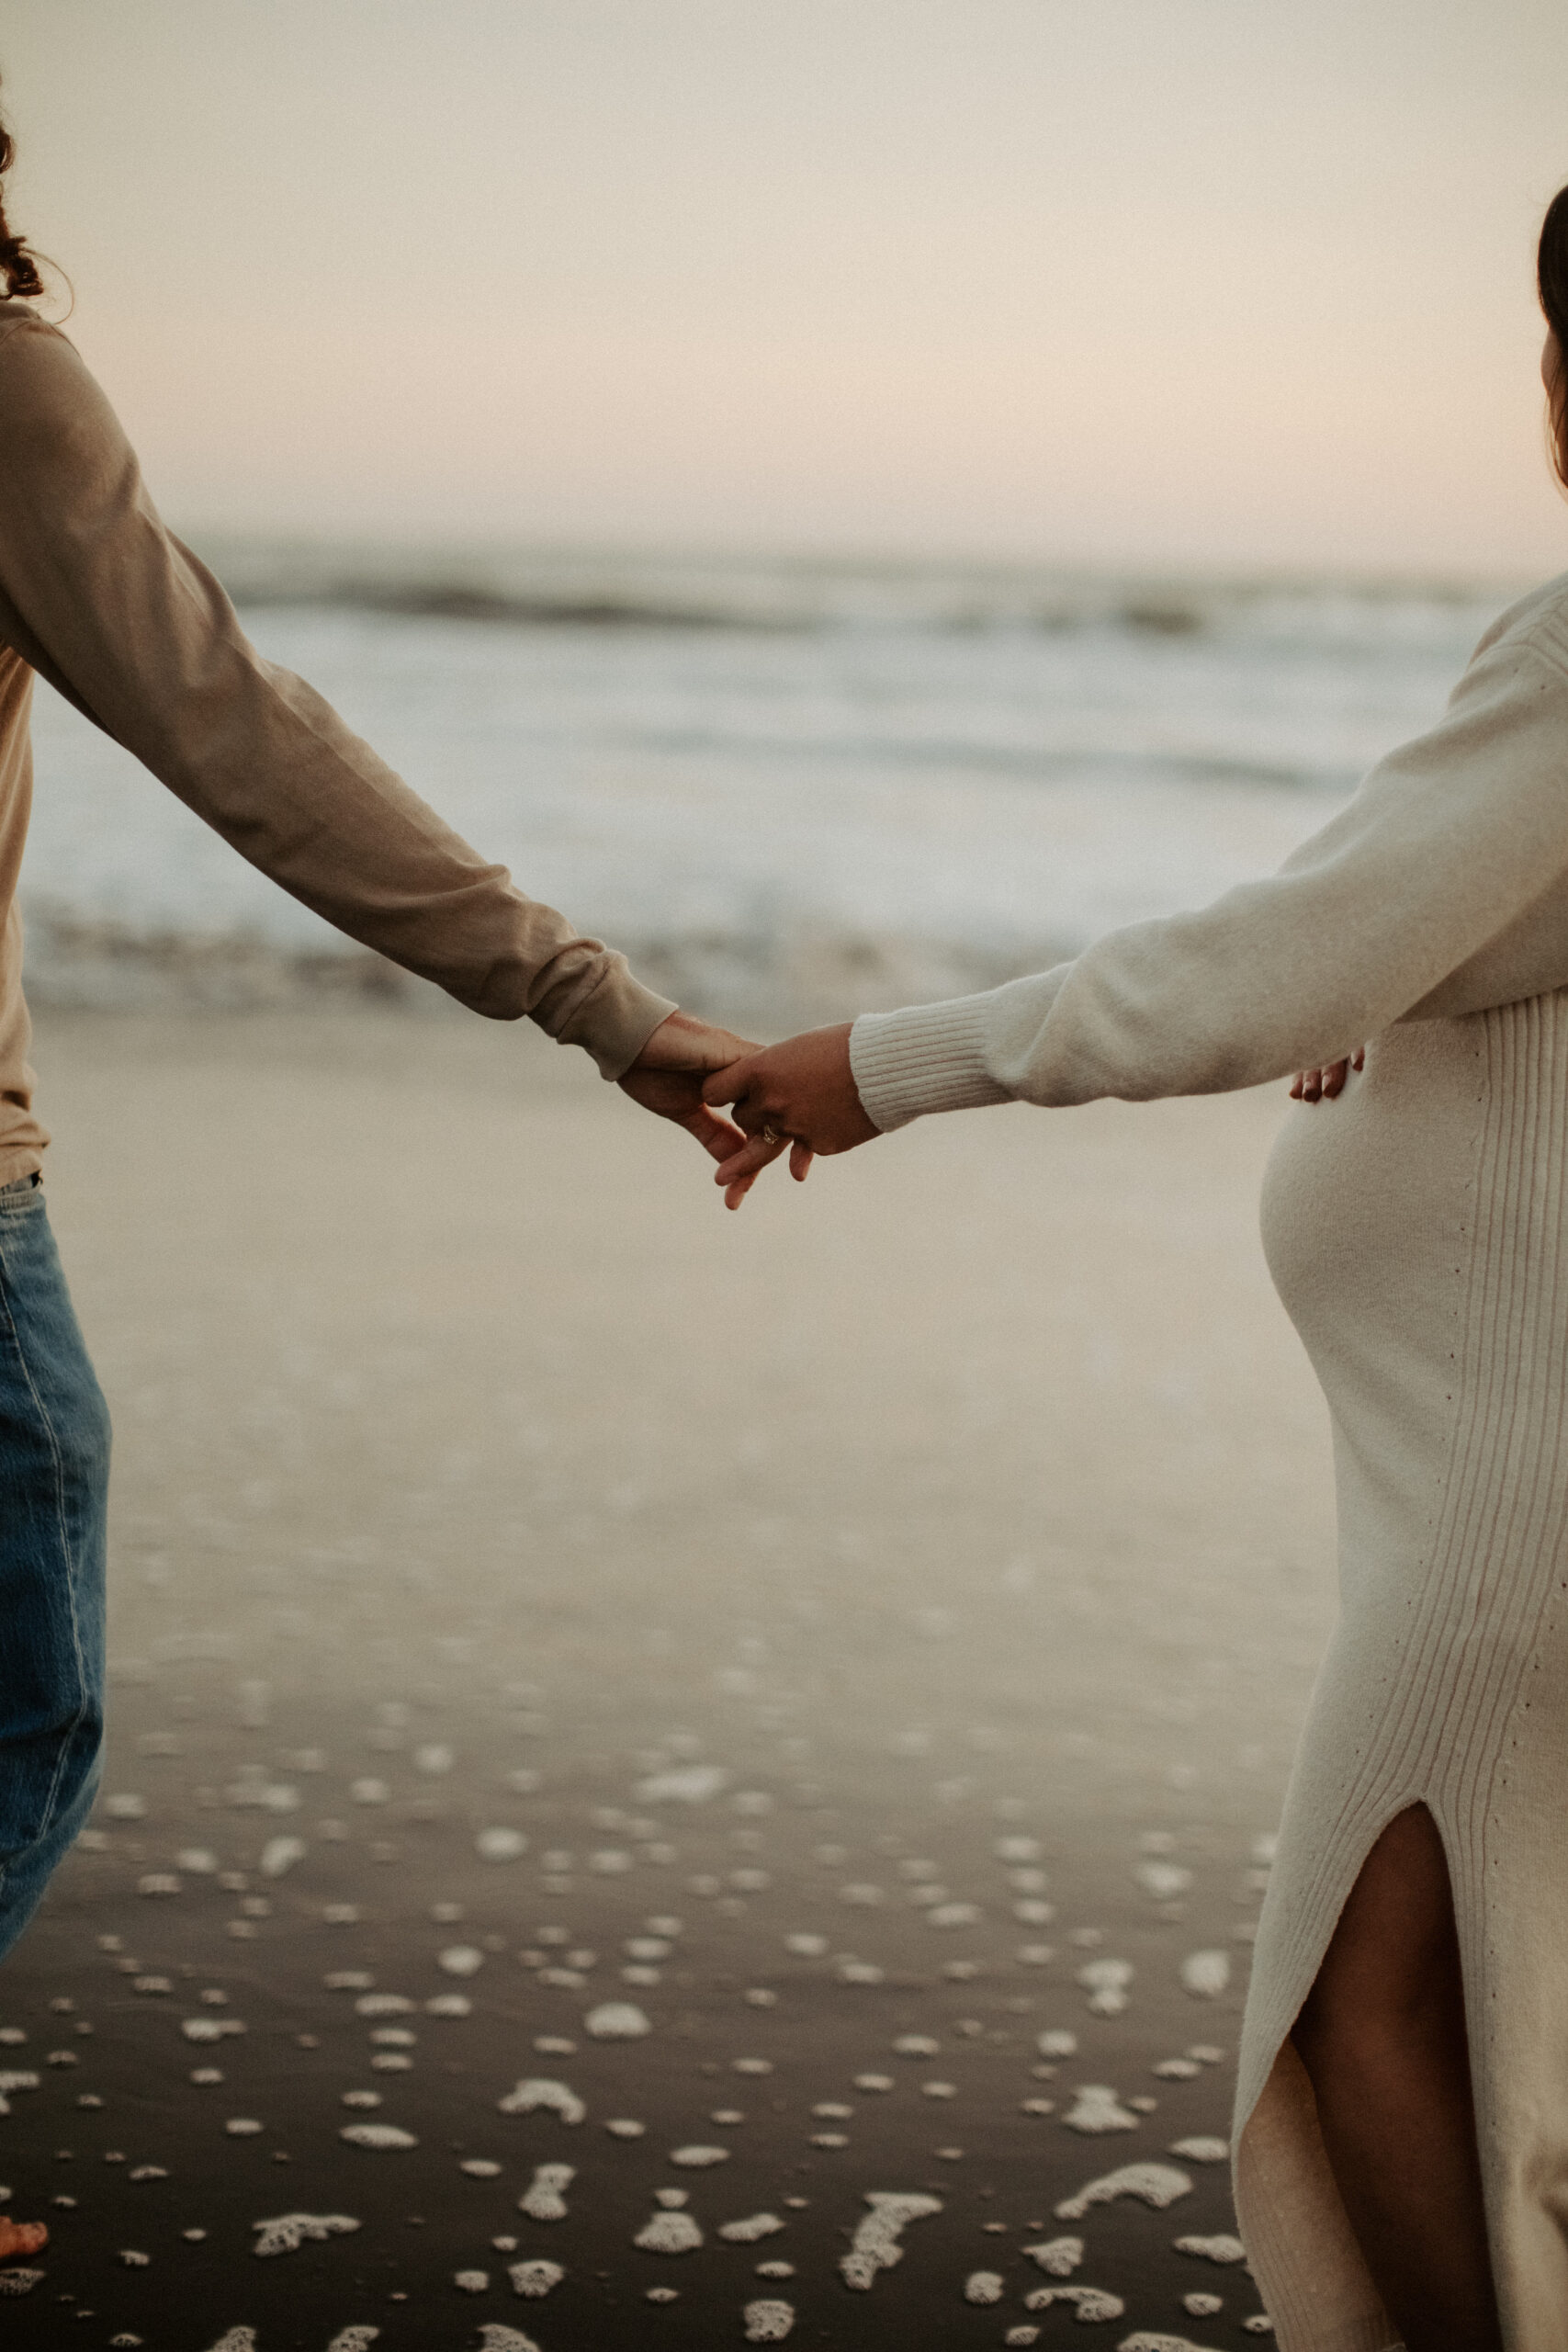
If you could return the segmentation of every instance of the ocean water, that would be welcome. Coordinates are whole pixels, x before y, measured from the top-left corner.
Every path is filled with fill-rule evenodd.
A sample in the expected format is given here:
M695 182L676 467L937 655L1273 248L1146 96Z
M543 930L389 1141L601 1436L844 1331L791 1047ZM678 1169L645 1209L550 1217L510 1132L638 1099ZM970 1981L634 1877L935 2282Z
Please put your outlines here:
M1278 862L1323 822L1381 754L1430 723L1507 588L1133 581L998 568L754 564L241 544L207 548L263 652L310 679L446 818L529 890L633 952L652 978L734 1018L780 1006L846 1010L981 984L1057 959L1108 927L1205 899ZM252 870L122 752L43 688L37 715L39 791L24 886L36 988L54 996L134 989L138 962L199 945L208 973L229 947L279 967L335 954L346 944Z

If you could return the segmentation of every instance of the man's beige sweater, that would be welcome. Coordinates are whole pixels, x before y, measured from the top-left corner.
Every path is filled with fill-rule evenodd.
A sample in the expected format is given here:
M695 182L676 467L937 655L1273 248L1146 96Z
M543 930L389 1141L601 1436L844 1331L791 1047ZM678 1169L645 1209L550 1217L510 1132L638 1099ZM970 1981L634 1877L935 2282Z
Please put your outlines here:
M633 978L624 960L521 891L450 830L306 684L255 653L218 582L162 525L114 413L68 339L18 301L0 302L0 1184L37 1169L48 1137L34 1111L17 890L32 797L29 706L35 671L130 752L250 862L345 933L492 1018L531 1017L556 1039L585 1047L607 1078L621 1075L672 1006Z

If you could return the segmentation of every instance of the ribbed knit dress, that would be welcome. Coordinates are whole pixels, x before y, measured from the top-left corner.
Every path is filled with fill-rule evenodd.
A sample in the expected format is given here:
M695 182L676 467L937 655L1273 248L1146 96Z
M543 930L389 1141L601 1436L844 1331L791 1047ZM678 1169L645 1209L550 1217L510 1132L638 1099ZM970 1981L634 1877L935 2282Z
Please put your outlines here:
M1369 1040L1365 1070L1332 1105L1291 1107L1265 1178L1263 1235L1273 1276L1321 1379L1331 1412L1339 1512L1341 1607L1293 1768L1243 2029L1234 2144L1239 2224L1282 2352L1382 2352L1397 2339L1355 2243L1326 2161L1310 2086L1288 2037L1363 1860L1386 1823L1415 1803L1431 1809L1447 1853L1461 1944L1485 2205L1508 2352L1561 2352L1568 2343L1568 580L1519 603L1487 634L1436 730L1381 763L1340 815L1275 875L1199 912L1111 933L1071 965L980 996L861 1020L851 1054L867 1112L886 1130L924 1112L1019 1098L1047 1105L1235 1089L1336 1059Z

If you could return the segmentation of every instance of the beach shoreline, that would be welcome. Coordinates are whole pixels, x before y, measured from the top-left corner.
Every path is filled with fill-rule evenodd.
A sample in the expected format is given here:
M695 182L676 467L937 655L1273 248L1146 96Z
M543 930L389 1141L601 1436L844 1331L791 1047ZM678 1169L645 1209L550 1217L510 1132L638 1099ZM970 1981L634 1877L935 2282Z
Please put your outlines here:
M1207 1102L935 1119L724 1214L695 1151L536 1035L364 1006L248 1015L43 1013L37 1044L51 1216L116 1420L110 1763L94 1827L6 1971L0 2020L28 2037L5 2060L40 2077L0 2121L0 2180L57 2228L44 2277L9 2316L17 2345L51 2344L63 2293L122 2335L190 2352L251 2324L260 2351L373 2324L384 2346L467 2343L482 2324L587 2352L615 2309L682 2344L741 2342L749 2301L789 2301L797 2341L993 2343L1032 2320L1021 2299L1051 2282L1024 2252L1089 2179L1223 2132L1248 1945L1291 1748L1332 1611L1332 1510L1322 1403L1261 1266L1254 1203L1284 1090ZM1187 2161L1191 2187L1168 2213L1123 2198L1090 2213L1081 2278L1122 2299L1128 2325L1239 2347L1258 2304L1243 2271L1174 2248L1232 2229L1224 2165ZM837 2271L869 2192L908 2189L942 2202L865 2293ZM412 2064L379 2070L345 1972L411 2002ZM256 2263L250 2224L289 2210L345 2213L360 2229ZM684 2188L705 2245L678 2260L636 2248L657 2190ZM342 2143L344 2091L374 2089L418 2147L376 2153ZM589 2112L498 2116L496 2100L531 2075L561 2079ZM534 2170L560 2160L579 2174L559 2224L517 2214ZM1099 2137L1066 2123L1084 2083L1109 2086L1125 2120ZM208 2053L182 2036L206 1994L249 2030ZM545 2301L518 2301L507 2266L536 2256L568 2273ZM615 2001L643 2007L647 2035L601 2041L583 2020ZM764 2245L720 2240L717 2225L766 2209L786 2226ZM1223 1955L1206 1996L1181 1975L1196 1952ZM1221 2051L1181 2079L1150 2070L1194 2047ZM995 2307L964 2299L979 2270L1003 2280ZM488 1861L475 1841L499 1828L526 1844ZM671 2165L675 2151L712 2143L723 2163ZM1181 2294L1213 2290L1219 2313L1184 2314ZM304 1849L268 1875L277 1838ZM467 2018L423 2008L460 1992Z

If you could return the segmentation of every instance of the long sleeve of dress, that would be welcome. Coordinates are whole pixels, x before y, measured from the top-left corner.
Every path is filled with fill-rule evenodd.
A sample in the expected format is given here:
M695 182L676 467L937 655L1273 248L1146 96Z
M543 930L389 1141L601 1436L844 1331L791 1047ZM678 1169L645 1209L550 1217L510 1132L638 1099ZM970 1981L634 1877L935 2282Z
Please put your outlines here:
M438 818L307 684L256 654L217 580L162 525L114 413L67 338L25 311L0 324L0 637L260 870L340 930L491 1018L530 1017L560 1041L583 1046L610 1079L623 1072L673 1006L633 978L623 958L523 893Z
M1483 642L1435 729L1382 761L1342 810L1272 876L1235 888L1205 910L1135 925L1104 936L1072 962L976 996L859 1019L852 1033L852 1066L869 1116L886 1132L922 1114L1021 1099L1044 1106L1235 1090L1337 1059L1401 1018L1455 1016L1568 984L1568 584L1559 582L1506 615Z

